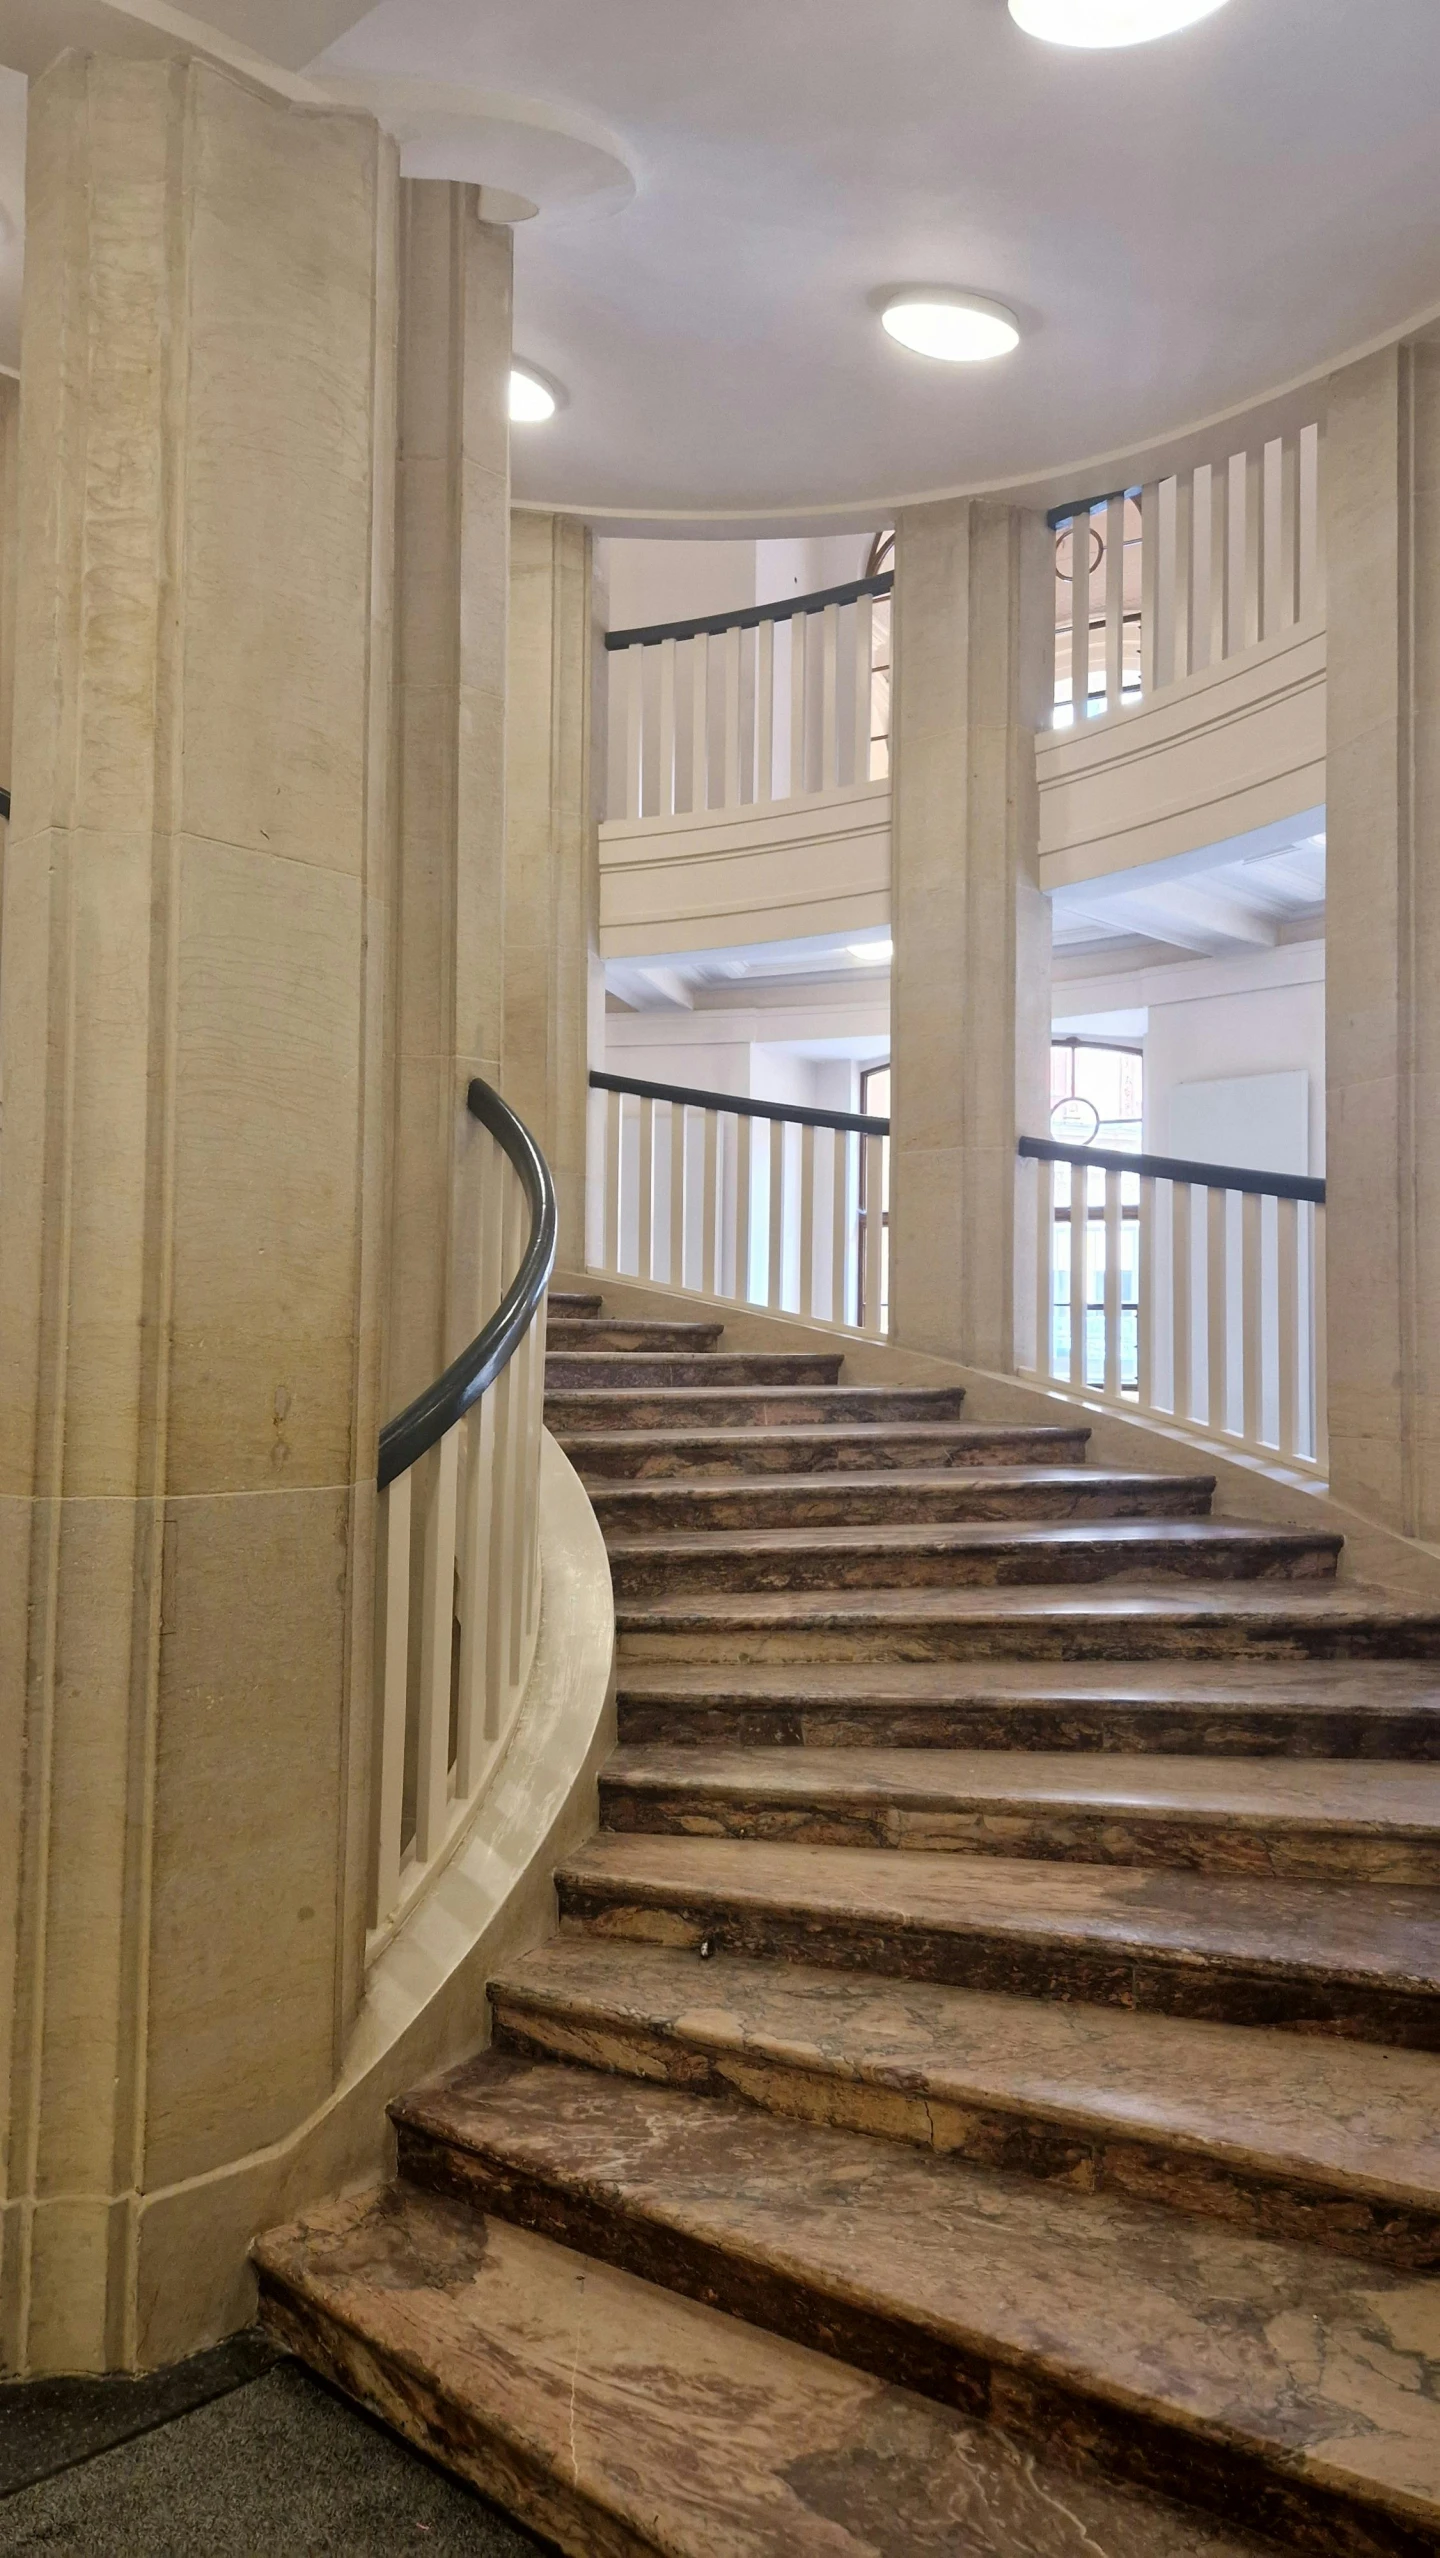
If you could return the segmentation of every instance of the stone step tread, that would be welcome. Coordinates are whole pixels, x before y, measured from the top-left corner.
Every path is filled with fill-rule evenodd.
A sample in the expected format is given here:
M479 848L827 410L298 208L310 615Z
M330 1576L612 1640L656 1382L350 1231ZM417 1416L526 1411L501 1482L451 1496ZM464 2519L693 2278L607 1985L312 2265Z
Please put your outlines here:
M1151 2497L1043 2466L1012 2436L531 2232L413 2187L328 2205L259 2245L266 2323L307 2362L534 2530L569 2550L649 2550L673 2558L873 2558L886 2545L915 2558L1162 2558L1250 2558L1263 2546L1248 2535Z
M621 1738L639 1745L838 1749L879 1747L1170 1755L1425 1763L1440 1758L1440 1673L1422 1663L1391 1661L1282 1662L1175 1659L1163 1663L944 1661L645 1662L626 1658L620 1665L617 1693Z
M776 1528L854 1524L898 1513L916 1523L928 1518L983 1521L992 1511L1003 1517L1017 1510L1058 1520L1123 1507L1125 1514L1204 1516L1214 1493L1214 1478L1018 1464L1011 1465L837 1472L613 1482L601 1477L588 1479L587 1488L598 1516L633 1534Z
M654 1385L683 1387L692 1382L717 1389L728 1384L786 1384L825 1387L838 1382L843 1356L820 1353L641 1351L637 1352L573 1350L563 1346L547 1354L547 1373L563 1368L576 1386L623 1388L627 1381L643 1389L652 1378Z
M552 2063L494 2053L395 2107L404 2173L441 2177L562 2239L584 2227L588 2244L725 2300L740 2295L770 2324L869 2340L872 2354L929 2370L937 2394L980 2366L997 2396L1016 2381L1036 2431L1048 2431L1054 2405L1083 2409L1150 2463L1185 2451L1207 2471L1212 2496L1237 2458L1247 2470L1249 2520L1270 2521L1256 2468L1291 2515L1309 2502L1392 2523L1397 2549L1421 2548L1440 2523L1440 2292L1406 2275L1302 2246L1237 2236L1211 2223L1099 2195L1081 2197L848 2132L775 2121L751 2107Z
M600 1313L604 1301L599 1293L551 1290L548 1295L547 1306L552 1314L562 1317L593 1317Z
M839 1424L956 1420L964 1402L964 1388L873 1387L861 1385L755 1384L749 1389L723 1384L656 1386L587 1380L586 1384L547 1389L546 1406L574 1407L594 1425L614 1414L623 1428L636 1403L660 1417L702 1425L729 1414L739 1425L766 1428L771 1415L782 1427L788 1415L818 1428ZM566 1437L582 1424L562 1424Z
M612 1562L634 1555L651 1562L661 1556L692 1557L867 1552L980 1552L1079 1548L1095 1544L1122 1552L1133 1547L1269 1552L1274 1554L1339 1556L1344 1537L1329 1531L1263 1526L1207 1519L1125 1519L1090 1521L886 1521L866 1524L860 1532L847 1523L731 1530L664 1530L645 1537L616 1536L607 1540Z
M1266 1630L1378 1629L1411 1635L1428 1649L1414 1658L1440 1658L1440 1613L1346 1584L1338 1588L1328 1583L1214 1584L1177 1588L1140 1581L1095 1589L1072 1584L1034 1584L1001 1591L963 1587L697 1593L622 1603L616 1624L642 1626L749 1627L782 1629L800 1623L840 1628L913 1622L1059 1626L1080 1622L1120 1628L1205 1626L1232 1622Z
M559 1442L583 1476L601 1465L600 1482L732 1480L731 1470L763 1481L792 1465L810 1475L889 1466L891 1460L927 1474L972 1468L994 1471L1029 1466L1039 1473L1083 1459L1089 1430L975 1425L956 1421L903 1421L676 1429L562 1430ZM673 1471L680 1466L727 1468L719 1477ZM636 1459L635 1478L622 1470L626 1458Z
M824 1704L833 1702L920 1703L1036 1701L1060 1704L1097 1700L1160 1707L1179 1702L1225 1706L1250 1703L1267 1711L1305 1711L1317 1705L1339 1705L1354 1713L1387 1713L1401 1706L1440 1712L1440 1663L1417 1661L1221 1662L1200 1660L1167 1662L1161 1668L1132 1663L959 1662L770 1664L627 1664L620 1674L620 1696L654 1700Z
M1105 1755L1094 1760L1072 1753L861 1748L812 1752L802 1748L709 1749L651 1744L620 1748L602 1769L602 1788L642 1801L646 1796L683 1797L692 1802L755 1802L817 1810L854 1805L918 1810L1069 1811L1271 1831L1339 1831L1422 1841L1440 1839L1440 1769L1406 1764Z
M632 1903L672 1912L686 1924L671 1941L696 1943L716 1935L720 1913L780 1913L812 1929L809 1960L828 1950L826 1932L856 1921L871 1929L1066 1947L1116 1957L1125 1964L1179 1961L1188 1967L1238 1964L1257 1980L1284 1976L1383 1988L1432 2000L1440 1995L1440 1894L1413 1886L1203 1876L1164 1869L945 1856L901 1849L883 1856L855 1847L602 1833L564 1861L557 1875L564 1915Z
M561 1312L547 1326L547 1346L568 1351L589 1348L599 1351L652 1350L705 1351L721 1339L725 1327L720 1322L628 1320L616 1317L571 1315Z
M568 1934L520 1960L489 1985L499 2019L554 2018L591 2037L571 2054L598 2067L625 2068L615 2037L639 2034L710 2064L735 2092L768 2103L764 2071L780 2069L841 2086L870 2088L903 2104L970 2109L1045 2126L1084 2145L1144 2143L1169 2155L1335 2197L1440 2216L1440 2056L1115 2009L1063 2006L919 1981L909 1982L720 1954L702 1962L694 1952ZM941 2150L961 2144L964 2127L935 2121L933 2111L917 2135Z

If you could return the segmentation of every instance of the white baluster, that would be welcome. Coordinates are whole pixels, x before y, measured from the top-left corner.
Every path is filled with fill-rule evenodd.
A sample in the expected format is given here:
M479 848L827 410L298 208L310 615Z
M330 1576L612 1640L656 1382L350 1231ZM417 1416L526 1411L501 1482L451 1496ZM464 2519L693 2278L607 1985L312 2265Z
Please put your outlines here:
M1091 561L1091 510L1082 507L1076 513L1072 527L1071 669L1071 693L1074 722L1080 725L1089 715Z
M1265 484L1263 450L1250 452L1245 455L1243 636L1240 643L1243 648L1253 647L1264 635L1263 602L1263 572L1265 545Z
M1322 614L1325 608L1325 589L1323 543L1323 519L1320 501L1320 476L1324 447L1323 428L1311 425L1301 433L1299 454L1300 520L1299 612L1306 619Z
M820 618L822 627L821 650L822 668L820 765L819 788L826 791L839 781L839 608L832 604L825 607Z
M701 632L691 640L691 741L690 810L695 813L703 812L709 805L709 637Z
M1035 1235L1036 1307L1036 1373L1048 1382L1054 1373L1053 1360L1055 1288L1055 1210L1056 1168L1051 1162L1036 1162Z
M1172 1410L1177 1421L1194 1419L1195 1396L1193 1280L1194 1245L1193 1236L1193 1186L1188 1182L1176 1182L1172 1189L1172 1312L1173 1334L1172 1371L1173 1383Z
M1208 664L1218 666L1228 655L1231 580L1230 573L1231 526L1230 519L1230 473L1228 461L1211 466L1209 490L1209 621Z
M1070 1328L1069 1383L1082 1389L1086 1383L1086 1328L1088 1304L1088 1175L1083 1166L1072 1164L1070 1168L1070 1270L1069 1274Z
M803 1317L813 1317L815 1309L815 1240L816 1130L807 1123L801 1131L799 1275L799 1311Z
M1157 1180L1147 1174L1140 1179L1140 1197L1137 1299L1138 1399L1141 1410L1154 1411L1156 1404L1156 1349L1158 1329L1158 1311L1156 1277L1157 1251Z
M490 1567L495 1481L495 1406L492 1386L472 1409L464 1426L468 1440L461 1580L461 1641L457 1740L456 1793L464 1801L477 1785L491 1728L487 1673L490 1651L489 1631L492 1594Z
M448 1808L451 1675L454 1617L459 1433L452 1428L438 1443L427 1511L424 1550L420 1681L416 1767L416 1861L427 1864L442 1844Z
M785 1130L782 1123L772 1120L768 1124L769 1169L768 1200L768 1288L765 1302L773 1310L780 1310L783 1300L784 1213L785 1203Z
M1328 1431L1328 1338L1327 1315L1326 1206L1318 1204L1311 1209L1311 1256L1313 1407L1312 1441L1316 1466L1323 1472L1328 1471L1329 1450Z
M809 652L809 616L797 614L790 617L790 734L788 788L790 797L802 795L809 789L809 758L807 748L807 663Z
M673 1101L670 1105L670 1168L668 1285L682 1290L686 1284L685 1260L686 1214L686 1106Z
M623 1162L623 1095L609 1091L606 1095L606 1122L604 1214L604 1244L602 1268L607 1273L618 1274L620 1266L620 1220Z
M1228 1192L1213 1187L1206 1190L1207 1421L1212 1432L1225 1432L1229 1426L1228 1222Z
M850 1227L849 1188L850 1135L845 1130L831 1131L831 1188L829 1320L837 1326L848 1324L848 1303L847 1268Z
M1171 681L1181 681L1189 675L1192 665L1193 560L1194 554L1194 474L1188 471L1180 474L1174 484L1174 551L1171 656Z
M409 1635L413 1470L396 1477L380 1496L380 1532L384 1566L384 1644L382 1662L380 1765L377 1811L378 1857L372 1923L383 1924L392 1914L399 1892L409 1679Z
M884 1179L885 1171L885 1139L873 1134L862 1137L864 1198L862 1277L864 1327L868 1333L882 1332Z
M723 635L722 655L723 709L723 755L722 804L729 809L738 806L741 796L741 630L733 624Z
M650 1097L641 1097L639 1104L637 1209L638 1215L638 1250L637 1275L649 1281L656 1277L655 1262L654 1178L655 1162L655 1101Z
M735 1211L733 1223L734 1282L731 1292L741 1304L749 1302L752 1220L753 1143L754 1120L746 1114L737 1116L735 1151Z
M659 646L657 729L658 780L657 814L673 816L680 808L676 762L676 687L678 642L668 637Z
M1283 632L1293 628L1300 615L1300 499L1299 440L1287 436L1280 445L1278 456L1277 589L1272 613L1267 613L1267 631Z
M1145 485L1141 494L1141 628L1142 694L1147 700L1157 688L1159 657L1158 607L1161 533L1160 516L1160 485L1152 482Z
M702 1168L700 1292L708 1297L717 1293L717 1202L719 1147L719 1120L717 1112L707 1109L702 1114L703 1147Z
M1111 1400L1120 1401L1122 1392L1122 1174L1108 1169L1104 1174L1104 1237L1105 1259L1103 1287L1104 1319L1104 1392Z
M757 632L756 665L757 725L757 800L764 805L774 800L775 623L768 619L761 623Z
M1242 1193L1241 1226L1241 1346L1243 1415L1242 1434L1249 1447L1258 1448L1263 1444L1264 1390L1264 1325L1262 1236L1262 1200L1258 1194Z
M853 749L851 763L851 777L857 786L868 783L870 778L873 624L873 600L869 595L858 598L850 616L853 645L853 683L852 687Z
M1124 496L1110 499L1105 517L1105 710L1112 713L1122 707L1124 678L1124 606L1126 501Z
M637 820L643 813L643 710L644 648L637 644L621 652L625 673L625 787L624 814Z
M1303 1449L1298 1417L1310 1407L1310 1376L1299 1375L1299 1253L1302 1249L1302 1227L1299 1223L1299 1200L1276 1200L1276 1331L1279 1335L1279 1454L1298 1457Z

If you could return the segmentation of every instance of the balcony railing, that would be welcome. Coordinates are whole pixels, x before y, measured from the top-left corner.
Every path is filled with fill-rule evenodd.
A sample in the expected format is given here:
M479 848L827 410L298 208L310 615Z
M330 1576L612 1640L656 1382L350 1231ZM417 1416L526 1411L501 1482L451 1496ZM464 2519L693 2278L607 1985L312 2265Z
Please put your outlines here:
M1326 1471L1324 1182L1160 1157L1109 1153L1024 1138L1020 1143L1020 1263L1034 1270L1034 1304L1018 1346L1017 1369L1126 1411L1318 1476Z
M1324 565L1320 503L1321 429L1311 424L1298 433L1255 444L1161 480L1054 509L1049 519L1057 537L1056 727L1063 727L1147 700L1324 614Z
M889 777L890 600L894 577L887 573L823 591L714 616L608 634L610 819L676 818L818 796Z
M588 1260L596 1273L647 1280L705 1297L796 1314L846 1330L884 1333L888 1322L887 1229L889 1121L877 1117L775 1104L592 1072Z

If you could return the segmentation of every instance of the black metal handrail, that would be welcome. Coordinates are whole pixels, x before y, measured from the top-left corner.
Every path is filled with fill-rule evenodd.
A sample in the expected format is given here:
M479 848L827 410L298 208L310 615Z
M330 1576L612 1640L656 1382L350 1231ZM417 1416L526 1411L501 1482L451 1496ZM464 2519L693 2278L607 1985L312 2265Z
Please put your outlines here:
M1068 1146L1057 1141L1022 1137L1017 1144L1020 1157L1050 1163L1062 1162L1086 1169L1115 1171L1200 1186L1322 1205L1326 1202L1326 1185L1323 1179L1276 1174L1160 1156Z
M883 1138L890 1135L890 1119L795 1105L772 1104L729 1094L609 1075L592 1069L589 1080L593 1089L748 1117Z
M456 1424L504 1370L531 1326L555 1266L558 1225L556 1193L549 1167L527 1128L494 1088L477 1077L468 1085L468 1110L497 1140L520 1178L531 1213L531 1232L519 1268L499 1307L465 1351L380 1433L379 1484L382 1490L410 1467Z
M865 597L884 597L894 590L894 572L888 571L823 590L724 613L607 633L604 646L612 651L739 630L757 628L767 622L779 622L856 602Z
M8 822L11 815L11 794L9 788L0 788L0 819Z

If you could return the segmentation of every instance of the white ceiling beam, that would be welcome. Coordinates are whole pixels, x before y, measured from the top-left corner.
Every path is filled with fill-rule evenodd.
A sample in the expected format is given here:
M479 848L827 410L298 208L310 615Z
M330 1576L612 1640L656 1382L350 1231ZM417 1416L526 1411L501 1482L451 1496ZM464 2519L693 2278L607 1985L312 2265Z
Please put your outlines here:
M674 967L648 968L639 963L610 961L606 966L607 988L637 1011L694 1011L693 994L689 981Z

